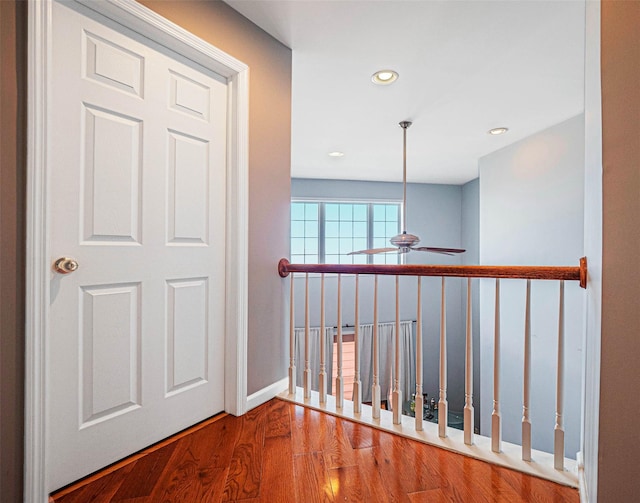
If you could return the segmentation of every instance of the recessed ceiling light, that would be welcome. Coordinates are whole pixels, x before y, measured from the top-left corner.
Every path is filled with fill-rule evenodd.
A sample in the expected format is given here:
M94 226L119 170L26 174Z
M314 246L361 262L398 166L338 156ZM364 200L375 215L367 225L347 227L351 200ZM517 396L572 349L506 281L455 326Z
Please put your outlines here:
M501 135L506 133L507 131L508 133L508 128L504 127L496 127L498 128L494 128L488 131L489 134L494 135Z
M372 75L372 82L379 85L386 85L390 84L394 82L398 79L398 73L393 70L380 70Z
M331 157L341 157L345 155L343 152L339 151L333 151L328 153L328 155Z

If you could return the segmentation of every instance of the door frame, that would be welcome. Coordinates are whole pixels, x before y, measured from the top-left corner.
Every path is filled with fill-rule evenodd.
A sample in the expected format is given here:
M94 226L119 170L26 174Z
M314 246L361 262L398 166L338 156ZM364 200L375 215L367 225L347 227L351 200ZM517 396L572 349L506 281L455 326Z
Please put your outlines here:
M51 273L49 245L48 214L50 189L48 168L51 145L49 140L52 32L52 0L29 0L28 11L27 169L26 250L25 389L25 443L24 500L36 503L46 503L48 499L47 461L54 453L47 453L48 427L48 353L49 285ZM235 415L243 415L247 409L248 247L248 144L249 70L248 66L133 0L70 0L87 7L121 24L227 78L228 92L226 212L225 347L225 411Z

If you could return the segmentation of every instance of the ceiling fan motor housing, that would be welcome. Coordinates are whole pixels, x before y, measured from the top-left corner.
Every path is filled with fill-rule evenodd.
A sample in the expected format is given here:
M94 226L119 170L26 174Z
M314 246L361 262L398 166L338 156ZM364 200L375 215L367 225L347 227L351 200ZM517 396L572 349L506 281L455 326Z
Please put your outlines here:
M412 247L418 244L420 240L418 236L404 232L404 233L395 236L390 239L390 243L398 247L405 248Z

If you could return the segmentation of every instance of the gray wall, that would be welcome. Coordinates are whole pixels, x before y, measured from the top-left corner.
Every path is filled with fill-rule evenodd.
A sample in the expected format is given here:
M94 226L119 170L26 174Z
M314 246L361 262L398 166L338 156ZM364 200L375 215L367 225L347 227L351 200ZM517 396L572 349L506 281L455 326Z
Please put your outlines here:
M284 334L286 318L284 298L286 285L276 273L278 260L289 253L289 233L291 106L291 51L223 2L198 2L142 0L143 4L250 66L249 149L249 286L248 394L254 393L286 376L286 344Z
M0 1L1 62L0 72L0 183L0 262L4 265L0 285L0 500L8 503L22 501L24 377L24 306L25 239L24 228L26 130L26 2Z
M480 263L487 265L576 265L583 254L584 132L584 116L580 115L529 137L480 159ZM532 285L532 350L531 413L533 448L552 452L555 417L558 283L538 281ZM521 438L525 280L502 280L501 285L501 402L504 440L519 443ZM566 284L565 404L566 455L574 458L579 446L580 426L580 404L584 292L575 281ZM489 434L493 394L493 350L495 281L483 280L481 284L481 398L482 434Z
M479 213L479 189L480 185L478 177L462 186L462 221L461 225L462 241L462 247L467 250L462 256L462 264L467 265L479 265L480 218ZM477 280L472 280L472 323L473 345L474 350L473 357L474 378L473 387L474 419L476 428L481 428L480 402L481 404L480 359L480 302L479 287L481 283ZM462 314L466 313L466 288L461 291Z
M462 187L449 185L407 184L408 209L407 214L407 231L419 236L424 245L461 247L462 241ZM451 410L461 411L464 405L464 367L465 305L461 299L467 288L459 278L448 279L446 288L447 300L448 396ZM402 185L398 183L298 179L292 179L292 197L352 199L402 199ZM439 381L438 359L439 351L440 303L440 278L423 278L422 295L424 351L424 389L430 397L437 397ZM391 277L381 277L379 287L379 321L393 321L395 317L395 280ZM415 320L417 315L416 282L415 278L401 278L401 318ZM373 322L373 278L362 277L360 281L360 323L369 323ZM354 277L345 276L342 281L343 311L343 323L354 324ZM326 294L326 325L336 325L336 307L337 277L328 275L325 282ZM407 255L408 263L461 264L461 256L449 256L417 252L412 252ZM310 326L319 326L320 277L310 277ZM296 326L304 326L304 281L301 277L295 284L295 312Z
M636 265L640 254L640 89L640 2L605 2L601 3L601 16L602 154L603 177L602 182L602 313L599 410L598 471L597 498L600 503L637 500L640 492L640 479L637 472L638 463L640 418L638 411L637 397L640 386L640 366L637 359L640 354L640 312L638 299L640 280L640 271Z

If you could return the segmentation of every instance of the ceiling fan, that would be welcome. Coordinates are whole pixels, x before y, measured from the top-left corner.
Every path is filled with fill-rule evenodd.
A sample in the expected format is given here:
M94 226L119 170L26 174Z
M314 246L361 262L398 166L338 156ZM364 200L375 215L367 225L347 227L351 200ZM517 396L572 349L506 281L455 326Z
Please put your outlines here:
M407 253L410 251L419 251L452 255L465 252L465 249L451 248L431 247L417 246L420 241L419 237L415 235L407 233L406 228L406 152L406 138L407 130L413 122L405 121L398 123L403 130L403 192L402 215L402 233L391 238L390 242L394 247L378 248L355 251L347 255L362 254L373 255L373 254L394 252L399 253Z

